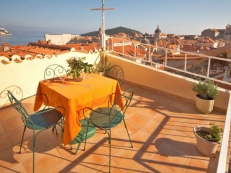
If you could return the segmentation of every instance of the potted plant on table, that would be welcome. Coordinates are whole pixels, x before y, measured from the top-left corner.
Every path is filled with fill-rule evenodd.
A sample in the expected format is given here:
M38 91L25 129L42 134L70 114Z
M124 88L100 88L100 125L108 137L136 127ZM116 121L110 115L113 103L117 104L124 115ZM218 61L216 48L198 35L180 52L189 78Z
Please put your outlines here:
M218 93L217 85L215 85L213 81L209 80L202 81L200 79L198 83L194 83L192 87L192 90L197 93L196 98L196 106L199 111L206 114L210 113L213 109L214 103L214 99L217 97Z
M223 133L223 129L218 127L216 124L211 122L210 124L210 128L208 127L202 126L198 126L194 127L194 134L196 138L197 144L197 148L202 154L206 156L212 157L214 156L218 145L220 144L222 136L221 135L222 131Z
M84 71L86 73L92 73L92 69L93 65L91 64L89 64L86 62L83 61L86 60L86 57L71 57L73 58L69 58L67 61L69 69L67 70L67 74L68 76L72 75L74 79L75 78L79 78L80 77L82 72Z

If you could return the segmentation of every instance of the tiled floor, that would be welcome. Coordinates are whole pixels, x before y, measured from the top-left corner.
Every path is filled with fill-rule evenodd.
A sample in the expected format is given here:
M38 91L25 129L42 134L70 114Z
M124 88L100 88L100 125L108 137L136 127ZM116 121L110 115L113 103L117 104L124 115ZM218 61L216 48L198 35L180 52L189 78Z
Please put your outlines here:
M155 172L174 173L172 172L183 173L207 172L211 173L216 171L219 154L219 148L214 158L205 157L199 153L195 145L196 141L193 132L193 127L197 125L208 124L212 121L215 122L222 127L225 119L225 114L214 110L210 115L201 114L196 110L195 105L174 97L145 89L134 87L135 94L130 106L126 113L126 121L133 143L134 147L131 149L123 123L112 130L112 172L116 173L133 172ZM86 151L80 151L74 156L75 146L71 151L69 146L63 146L61 133L57 136L50 129L38 134L35 158L35 173L56 173L60 172L67 173L76 172L80 173L103 172L108 172L108 159L109 147L106 134L101 130L97 130L96 135L87 140L87 146ZM19 146L23 130L23 125L20 115L11 107L0 108L0 173L13 172L28 173L32 172L32 132L27 129L24 140L21 154L18 154ZM133 86L124 83L121 89L125 90ZM33 101L26 102L28 108L33 108Z

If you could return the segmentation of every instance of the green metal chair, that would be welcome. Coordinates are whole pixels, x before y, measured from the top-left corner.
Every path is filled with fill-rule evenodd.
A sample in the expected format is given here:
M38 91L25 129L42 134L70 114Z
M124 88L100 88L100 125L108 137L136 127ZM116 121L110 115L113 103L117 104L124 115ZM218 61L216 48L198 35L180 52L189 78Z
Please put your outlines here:
M33 97L32 96L25 98L21 100L20 101L16 99L14 95L8 89L7 94L9 99L12 105L22 116L21 118L24 124L25 124L21 142L20 147L19 153L21 153L21 149L25 131L26 131L26 128L33 130L33 173L34 171L34 152L36 144L36 138L38 134L44 130L51 128L58 124L62 122L62 119L63 115L56 109L63 109L64 113L66 109L60 106L53 108L47 108L45 105L44 108L43 109L36 112L30 113L28 113L28 112L22 104L22 101L31 97ZM46 95L42 94L42 96L47 99L43 99L47 101L48 104L48 99ZM35 131L38 131L36 134ZM45 104L46 106L46 103L44 103Z
M82 128L78 135L70 142L71 150L72 150L72 146L71 145L74 144L78 143L78 145L75 152L76 155L78 151L82 142L86 139L87 139L95 135L96 131L96 127L89 122L89 126L87 126L88 124L89 118L85 118L87 119L80 120L80 121ZM85 144L84 147L83 151L85 151Z
M117 126L118 125L123 121L126 129L131 146L132 149L133 147L132 142L127 128L124 116L127 109L133 97L133 93L134 93L133 89L129 89L122 94L113 102L111 107L101 107L94 110L90 108L84 108L91 111L89 120L88 122L88 126L90 125L90 121L95 127L106 131L108 135L109 145L109 173L111 170L111 130L112 128ZM113 93L110 98L113 98L118 95L117 93ZM85 139L85 146L86 144L86 137Z
M122 69L123 68L117 65L114 65L112 66L107 70L105 75L106 77L110 77L117 80L121 86L124 82L124 70Z
M66 69L62 66L58 64L53 64L51 65L50 65L45 69L44 74L44 79L48 79L57 77L65 75L67 75L67 73Z

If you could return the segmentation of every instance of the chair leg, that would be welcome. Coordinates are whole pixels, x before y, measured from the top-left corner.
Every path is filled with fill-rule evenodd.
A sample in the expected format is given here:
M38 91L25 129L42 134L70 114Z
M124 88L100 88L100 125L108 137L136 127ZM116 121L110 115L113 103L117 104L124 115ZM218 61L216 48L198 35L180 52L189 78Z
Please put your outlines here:
M90 119L89 121L88 119L87 126L87 127L85 131L85 142L83 151L85 151L86 143L87 135L89 124ZM84 135L83 136L84 138ZM79 148L79 147L78 146L78 148Z
M109 130L109 173L111 172L111 127Z
M80 147L81 143L80 141L78 144L78 148L77 146L75 154L77 154L78 151ZM85 148L84 149L85 151Z
M107 130L106 128L105 130L105 135L107 132L108 136L108 140L110 137L110 135L108 131ZM111 141L109 139L108 141L109 145Z
M57 125L53 126L52 130L53 132L55 128L56 134L57 136L58 134L56 126Z
M21 142L20 146L19 155L21 153L21 149L24 136L24 134L26 130L26 126L25 124L24 128Z
M131 147L132 149L133 147L132 142L127 128L124 117L123 120L128 136L130 141Z
M33 163L32 161L33 167L33 173L34 173L34 164L35 160L34 162L35 159L34 156L35 158L34 154L36 143L36 138L37 134L35 135L34 129L33 131Z

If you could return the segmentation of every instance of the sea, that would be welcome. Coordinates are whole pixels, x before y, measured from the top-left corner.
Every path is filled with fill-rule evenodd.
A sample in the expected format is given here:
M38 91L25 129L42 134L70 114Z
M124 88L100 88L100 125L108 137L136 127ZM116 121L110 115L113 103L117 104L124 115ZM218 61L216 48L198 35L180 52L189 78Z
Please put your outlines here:
M12 35L6 36L0 36L0 45L1 47L2 43L7 43L11 45L28 45L29 42L38 42L38 40L45 40L45 34L47 33L35 31L33 32L24 31L22 32L17 31L18 32L12 32L11 31Z

